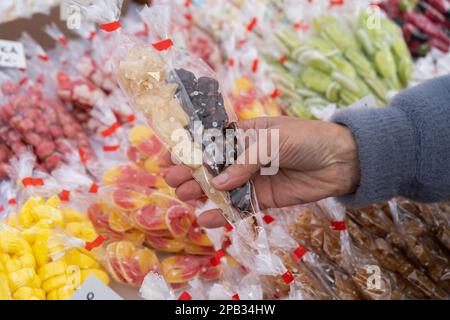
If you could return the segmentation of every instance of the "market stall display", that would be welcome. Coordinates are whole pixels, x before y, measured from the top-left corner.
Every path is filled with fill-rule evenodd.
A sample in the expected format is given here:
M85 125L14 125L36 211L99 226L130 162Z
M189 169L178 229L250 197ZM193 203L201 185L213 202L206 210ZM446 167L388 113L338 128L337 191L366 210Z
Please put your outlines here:
M227 300L288 299L319 300L447 299L450 295L450 208L448 204L417 204L402 198L360 209L346 209L331 199L307 205L260 211L251 182L225 193L212 188L211 179L223 171L242 154L243 144L238 134L237 120L280 115L324 119L337 108L344 108L370 96L379 107L386 106L395 92L435 76L448 74L449 0L348 1L227 1L217 0L195 1L174 0L169 4L154 0L150 8L131 10L121 18L121 0L87 2L71 1L89 21L84 21L75 38L68 38L54 23L43 28L57 46L48 52L25 32L20 39L27 57L27 69L0 69L0 273L0 299L68 299L93 275L107 286L120 284L146 299L181 300L223 299ZM189 166L205 194L195 201L181 201L163 179L172 161ZM220 207L230 225L212 230L200 228L196 217L202 210ZM0 20L16 16L21 2L7 2L0 4ZM219 135L224 135L225 149L220 149ZM199 142L205 132L212 137Z

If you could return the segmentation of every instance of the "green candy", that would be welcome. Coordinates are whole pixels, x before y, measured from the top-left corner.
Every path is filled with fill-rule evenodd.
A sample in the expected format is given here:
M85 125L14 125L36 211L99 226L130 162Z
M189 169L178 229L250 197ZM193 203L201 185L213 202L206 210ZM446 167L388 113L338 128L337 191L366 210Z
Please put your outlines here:
M319 92L321 93L325 93L328 86L331 82L331 77L325 73L317 69L310 67L309 67L303 72L302 76L302 80L305 85L309 88Z
M320 53L318 51L312 50L308 50L310 51L306 51L301 54L298 60L301 64L317 69L327 74L331 74L331 73L336 67L334 63L327 59Z
M354 79L350 79L340 72L333 72L332 75L332 79L336 81L344 90L348 90L349 91L355 95L359 95L360 93L360 89L356 83Z
M334 82L331 82L327 88L325 95L328 100L332 102L336 102L338 101L340 97L340 93L341 87L338 83Z
M345 51L344 55L348 60L355 68L356 72L363 78L370 77L374 78L376 74L371 64L366 58L365 56L358 51L352 48L350 48Z

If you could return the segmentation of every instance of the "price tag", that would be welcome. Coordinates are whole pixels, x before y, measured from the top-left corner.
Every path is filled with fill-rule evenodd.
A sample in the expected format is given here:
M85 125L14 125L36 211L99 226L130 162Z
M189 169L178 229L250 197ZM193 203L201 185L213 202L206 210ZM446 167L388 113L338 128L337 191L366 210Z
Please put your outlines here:
M97 278L94 276L90 276L83 284L74 294L70 300L123 300L123 298L121 297Z
M14 41L0 40L0 67L26 68L26 62L23 45L22 43Z

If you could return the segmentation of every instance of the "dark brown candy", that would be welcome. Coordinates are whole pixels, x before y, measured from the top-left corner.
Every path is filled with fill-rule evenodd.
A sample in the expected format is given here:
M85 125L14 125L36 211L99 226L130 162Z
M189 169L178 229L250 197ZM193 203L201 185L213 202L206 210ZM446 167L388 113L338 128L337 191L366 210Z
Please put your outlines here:
M241 211L246 212L251 212L252 210L251 202L252 186L250 182L247 182L245 185L239 188L234 189L230 191L229 192L232 204Z

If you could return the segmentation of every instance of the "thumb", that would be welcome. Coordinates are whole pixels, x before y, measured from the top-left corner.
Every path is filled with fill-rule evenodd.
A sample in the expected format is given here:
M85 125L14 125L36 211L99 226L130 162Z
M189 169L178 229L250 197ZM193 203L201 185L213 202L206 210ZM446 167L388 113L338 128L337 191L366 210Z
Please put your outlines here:
M214 178L213 177L212 184L216 189L226 191L234 189L242 186L254 176L254 174L258 172L262 166L259 159L255 159L256 161L249 163L251 153L257 156L257 145L253 144L248 148L245 151L238 159L237 163L230 166L223 172Z
M212 181L213 186L218 190L228 191L242 186L253 177L253 175L262 167L258 164L234 164L226 169L226 170L219 175L213 178Z

